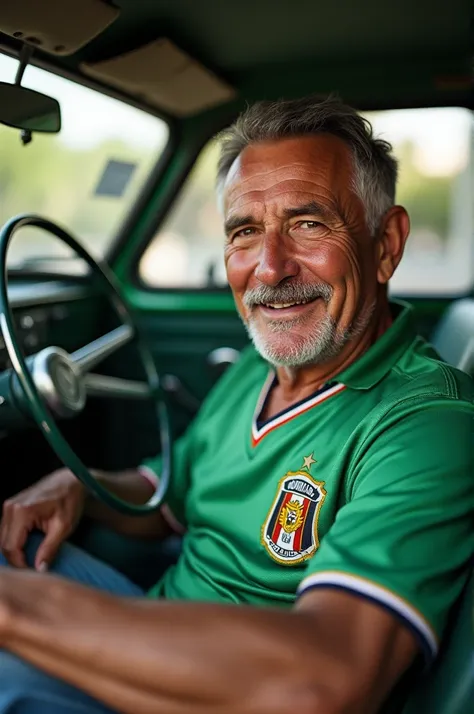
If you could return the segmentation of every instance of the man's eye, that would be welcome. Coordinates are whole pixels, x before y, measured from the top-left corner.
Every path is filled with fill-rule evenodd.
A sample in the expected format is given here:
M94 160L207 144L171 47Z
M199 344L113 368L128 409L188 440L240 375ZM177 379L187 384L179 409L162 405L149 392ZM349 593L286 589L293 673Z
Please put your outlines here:
M305 229L312 229L317 228L322 226L321 222L309 220L304 220L306 221L300 221L297 225Z
M232 239L233 239L241 237L246 237L251 235L254 233L254 229L249 227L245 228L244 228L237 231L233 234Z

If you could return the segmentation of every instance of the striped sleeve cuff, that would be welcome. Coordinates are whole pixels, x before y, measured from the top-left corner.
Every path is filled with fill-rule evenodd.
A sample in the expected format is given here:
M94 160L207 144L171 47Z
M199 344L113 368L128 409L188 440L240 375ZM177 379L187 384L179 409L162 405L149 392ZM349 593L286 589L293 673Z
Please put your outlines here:
M137 468L138 473L150 483L156 491L159 483L159 478L148 466L142 465Z
M181 535L185 533L186 529L176 518L167 504L163 503L160 508L160 511L163 517L172 530L177 534ZM159 482L159 478L152 469L145 465L140 465L137 469L138 473L150 483L156 492Z
M427 662L433 661L437 654L439 647L438 638L433 628L421 613L409 603L396 594L382 586L369 580L351 574L335 571L322 571L308 576L302 580L297 590L297 597L315 588L330 587L347 591L365 598L386 608L406 625L412 632L421 646Z

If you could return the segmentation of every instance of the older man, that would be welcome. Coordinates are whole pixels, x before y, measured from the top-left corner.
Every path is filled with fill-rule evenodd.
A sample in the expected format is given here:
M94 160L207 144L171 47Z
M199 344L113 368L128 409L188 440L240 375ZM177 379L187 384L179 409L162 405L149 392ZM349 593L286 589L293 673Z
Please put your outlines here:
M165 510L149 519L126 519L87 499L82 487L68 471L57 472L5 504L0 536L2 551L12 565L23 566L26 558L41 572L53 561L53 570L98 587L94 589L48 574L3 567L0 578L0 711L30 712L107 711L178 714L209 712L329 714L399 710L396 694L422 658L429 662L435 658L449 610L462 591L473 549L473 382L437 359L432 349L414 333L410 307L387 300L387 285L401 259L409 230L408 213L394 202L397 168L387 143L373 138L370 127L354 110L334 100L307 100L255 104L224 134L218 178L225 214L227 272L238 310L254 343L211 393L193 425L176 446L175 471ZM58 547L76 526L84 508L116 529L160 538L176 520L186 528L181 557L146 598L121 575L69 546ZM157 458L130 472L96 476L123 496L145 502L160 471ZM38 549L38 537L25 541L34 527L46 534Z

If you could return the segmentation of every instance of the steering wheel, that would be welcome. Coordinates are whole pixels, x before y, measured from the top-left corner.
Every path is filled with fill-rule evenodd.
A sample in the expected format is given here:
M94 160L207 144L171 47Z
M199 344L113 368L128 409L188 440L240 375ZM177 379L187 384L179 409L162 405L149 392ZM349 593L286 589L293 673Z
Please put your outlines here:
M19 410L25 405L57 456L94 495L108 505L125 514L132 515L144 515L156 510L160 505L168 487L171 469L171 440L168 414L151 354L139 337L137 327L120 293L120 289L113 273L104 263L96 261L70 234L53 222L33 214L23 214L7 222L0 232L0 326L13 370L2 376L0 383L0 422L2 418L2 409ZM36 354L25 358L19 345L8 294L7 249L15 232L27 226L38 227L50 233L75 251L88 265L123 322L120 326L70 354L59 347L47 347ZM160 480L154 494L145 505L130 504L111 493L96 480L63 436L53 416L62 417L77 415L84 408L88 394L96 396L152 399L156 402L161 443L162 469ZM124 345L135 341L146 377L146 383L90 373L97 364Z

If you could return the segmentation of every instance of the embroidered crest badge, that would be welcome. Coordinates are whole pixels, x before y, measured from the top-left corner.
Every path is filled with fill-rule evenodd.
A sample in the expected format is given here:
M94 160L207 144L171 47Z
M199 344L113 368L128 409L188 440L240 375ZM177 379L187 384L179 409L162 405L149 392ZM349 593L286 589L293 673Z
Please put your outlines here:
M261 541L271 557L281 564L290 565L299 563L312 556L319 546L319 541L317 529L319 515L326 493L323 487L325 483L317 481L304 471L289 472L280 480L275 498L261 531Z

